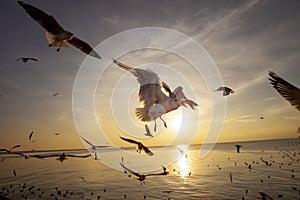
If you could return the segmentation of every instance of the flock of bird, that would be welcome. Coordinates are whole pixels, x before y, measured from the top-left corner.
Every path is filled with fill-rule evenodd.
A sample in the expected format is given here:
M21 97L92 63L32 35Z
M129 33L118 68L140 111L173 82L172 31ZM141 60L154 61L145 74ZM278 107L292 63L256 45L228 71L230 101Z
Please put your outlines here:
M179 86L172 91L165 81L164 83L155 72L149 69L142 69L129 66L113 59L113 63L119 67L131 73L136 77L139 84L139 91L138 98L143 107L136 108L135 113L137 118L146 123L154 120L154 131L158 130L156 120L160 119L163 123L167 129L167 123L161 116L179 108L180 106L189 107L193 110L199 105L195 102L187 98L183 92L183 88ZM68 45L71 45L94 58L101 59L101 57L88 43L78 38L73 34L62 27L53 16L48 14L36 7L22 1L18 1L19 5L28 13L30 17L46 30L46 38L49 44L49 47L57 47L57 53L62 48L68 47ZM297 109L300 111L300 90L274 73L275 72L269 72L270 82L277 92L287 100ZM89 154L80 156L64 153L60 154L42 155L38 154L34 155L27 155L13 150L20 147L22 145L16 145L9 149L0 149L0 151L25 157L26 159L31 158L35 158L42 159L50 157L57 157L58 161L62 162L69 157L86 158L92 155ZM133 170L126 167L122 159L120 165L126 173L134 174L142 184L147 176L167 175L170 172L167 172L165 167L163 167L163 172L159 173L145 174L141 174ZM147 147L140 142L133 139L119 136L123 141L137 145L137 153L144 151L147 155L152 156L154 153ZM235 92L229 87L222 86L215 90L223 92L223 96L227 96ZM22 57L17 59L17 61L21 61L25 63L29 61L38 61L38 59L31 57ZM144 135L151 138L154 137L151 132L147 124L145 124L146 133ZM237 154L240 152L241 145L236 145ZM32 139L34 131L32 131L29 136L29 140L33 141ZM268 199L266 194L261 194L264 199ZM54 93L53 96L59 95L59 93ZM230 178L232 182L232 175L230 172ZM14 169L14 175L17 175Z

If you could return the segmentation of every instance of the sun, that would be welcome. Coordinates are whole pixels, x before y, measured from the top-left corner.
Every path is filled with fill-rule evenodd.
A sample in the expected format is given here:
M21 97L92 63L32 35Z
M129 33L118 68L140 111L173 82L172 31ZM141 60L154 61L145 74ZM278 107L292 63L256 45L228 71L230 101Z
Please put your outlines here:
M171 116L170 114L168 117L168 126L173 130L177 132L178 132L181 126L182 120L182 112L180 111L175 111L177 112L173 112Z

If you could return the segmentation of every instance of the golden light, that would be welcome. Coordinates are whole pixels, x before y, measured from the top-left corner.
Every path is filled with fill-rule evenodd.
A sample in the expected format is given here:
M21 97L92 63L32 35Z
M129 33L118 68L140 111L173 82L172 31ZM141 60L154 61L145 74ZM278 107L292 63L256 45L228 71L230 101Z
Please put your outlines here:
M173 130L177 132L178 132L181 126L182 122L182 115L181 111L179 111L181 112L177 111L175 112L174 112L168 116L167 125Z
M180 175L183 176L188 176L190 172L189 170L188 161L187 163L187 159L184 155L178 160L178 164Z

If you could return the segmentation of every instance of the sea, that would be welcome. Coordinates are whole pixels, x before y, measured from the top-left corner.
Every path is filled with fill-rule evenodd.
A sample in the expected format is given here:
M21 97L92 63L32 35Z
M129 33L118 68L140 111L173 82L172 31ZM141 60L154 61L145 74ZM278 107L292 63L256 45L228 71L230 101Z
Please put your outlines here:
M88 153L87 149L53 151L49 150L30 152L24 152L28 155L48 155L65 153L67 155L85 155L91 153L92 157L84 158L68 157L68 159L61 162L52 157L40 159L32 157L28 159L17 155L0 153L0 194L13 200L26 199L108 199L114 200L125 199L176 199L180 200L195 199L214 199L219 200L226 199L230 200L243 199L262 199L260 192L268 195L267 199L286 199L293 200L300 199L300 139L296 138L286 139L242 142L236 143L218 143L205 157L200 157L201 145L193 145L188 147L183 145L175 146L164 149L164 151L176 152L180 156L168 165L164 164L168 173L167 175L146 176L145 182L140 182L135 175L125 169L112 167L102 162L101 158L107 155L112 160L118 159L118 163L122 163L129 169L140 174L160 173L164 170L156 170L152 172L144 171L136 166L139 156L148 156L144 153L139 154L134 148L125 149L137 157L133 162L129 158L117 157L125 150L107 147L91 149ZM160 147L149 147L155 154ZM239 154L236 150L236 144L242 145ZM147 162L143 161L143 165L147 165Z

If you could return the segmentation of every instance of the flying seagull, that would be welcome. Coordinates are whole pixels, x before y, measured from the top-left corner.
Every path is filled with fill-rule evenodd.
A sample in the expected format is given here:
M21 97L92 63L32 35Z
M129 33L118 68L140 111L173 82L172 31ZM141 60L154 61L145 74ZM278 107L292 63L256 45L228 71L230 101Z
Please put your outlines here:
M26 157L24 158L27 159L28 157L28 156L22 153L18 152L16 152L12 151L16 148L18 148L22 146L20 145L16 145L14 146L10 149L0 149L0 152L3 151L7 152L9 154L13 154L18 155Z
M238 153L240 153L240 148L243 146L236 144L238 145L235 145L237 152Z
M33 61L37 62L38 60L36 58L30 57L22 57L15 60L17 61L21 61L25 63L27 63L29 61Z
M31 140L34 132L32 131L29 136L29 140Z
M144 181L145 180L147 176L154 176L167 175L170 173L168 172L167 172L165 167L163 166L162 165L163 170L164 171L160 173L146 174L140 174L130 169L125 166L123 160L123 156L122 158L122 162L120 162L121 167L127 172L129 172L129 173L134 175L138 177L138 180L142 183L140 184L145 184Z
M63 154L59 154L45 155L33 155L29 157L32 157L41 159L51 157L59 157L55 160L61 161L59 162L64 162L62 161L67 160L67 157L85 158L90 157L91 155L91 154L80 156L69 154L61 153Z
M58 96L60 94L58 93L53 93L52 96Z
M300 111L300 89L288 82L283 79L273 72L271 71L269 71L269 78L270 82L272 85L280 95L290 102L290 104Z
M263 192L259 192L260 196L261 199L264 200L272 200L274 199L267 194Z
M116 60L112 61L120 67L132 73L136 77L139 84L140 84L139 95L139 101L143 104L144 108L136 108L135 113L138 119L145 122L154 120L155 124L154 131L156 131L156 119L159 118L163 121L165 127L167 127L166 122L160 117L164 114L177 109L181 106L189 105L193 110L197 104L191 100L187 99L183 92L183 87L179 86L172 92L168 85L164 82L160 80L160 79L156 73L149 69L145 70L144 69L134 68L126 65ZM162 90L162 88L169 94L167 96Z
M216 90L214 90L215 92L218 91L223 91L223 96L226 96L230 94L233 94L234 92L231 88L225 87L220 87Z
M47 31L46 33L46 37L48 41L50 47L54 46L58 47L57 52L63 47L68 47L67 43L68 43L79 49L83 52L87 54L96 58L101 59L100 55L93 49L90 45L74 36L73 34L68 31L64 30L64 29L56 20L53 16L46 13L38 8L35 7L22 1L18 1L19 5L23 7L28 14Z
M135 141L135 140L122 137L120 137L121 139L127 142L139 145L137 147L137 151L139 154L142 150L146 151L144 152L148 154L147 155L151 156L154 154L147 148L149 147L144 146L141 142Z
M144 135L149 137L153 137L153 135L151 133L149 128L147 124L145 124L145 128L146 132Z

